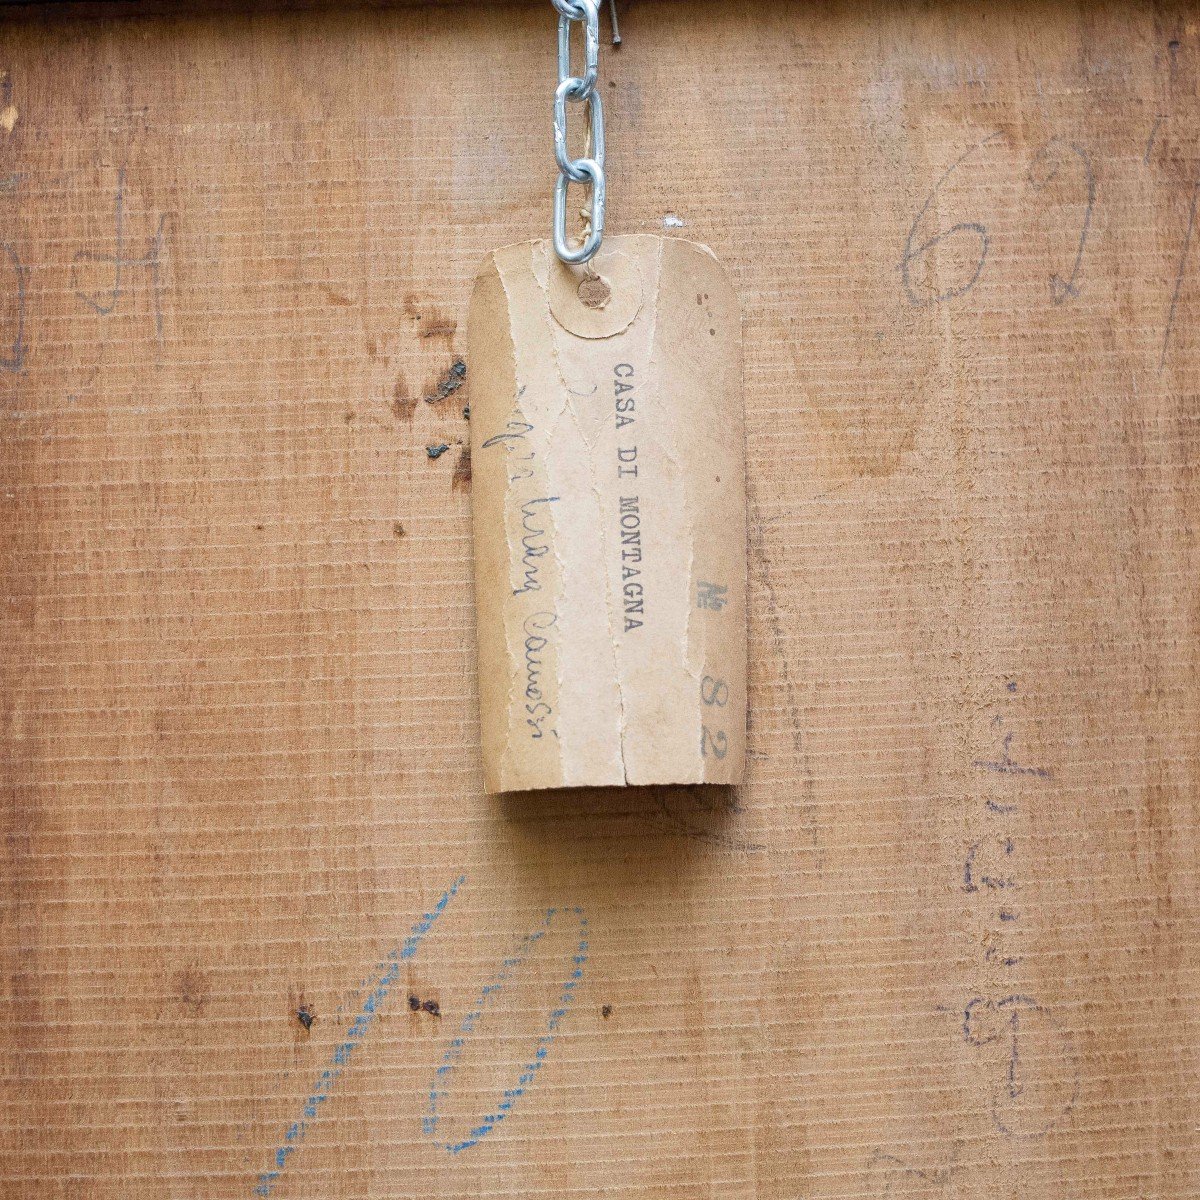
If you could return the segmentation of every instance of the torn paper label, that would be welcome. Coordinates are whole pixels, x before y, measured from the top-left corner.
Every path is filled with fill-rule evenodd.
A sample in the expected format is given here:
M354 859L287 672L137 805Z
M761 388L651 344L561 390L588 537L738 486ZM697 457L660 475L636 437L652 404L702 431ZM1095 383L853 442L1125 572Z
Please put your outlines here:
M610 238L594 262L599 281L559 262L547 241L519 244L492 253L476 281L469 322L473 495L483 757L488 792L565 786L740 782L745 762L746 533L739 310L722 268L707 248L687 241L638 235Z

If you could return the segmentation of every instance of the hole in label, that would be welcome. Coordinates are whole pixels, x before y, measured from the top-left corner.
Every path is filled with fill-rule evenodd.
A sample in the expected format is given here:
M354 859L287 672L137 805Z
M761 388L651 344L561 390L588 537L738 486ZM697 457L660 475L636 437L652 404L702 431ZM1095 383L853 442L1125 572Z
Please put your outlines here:
M580 282L577 293L580 303L586 307L593 310L605 308L612 296L612 290L608 281L601 276L587 276Z

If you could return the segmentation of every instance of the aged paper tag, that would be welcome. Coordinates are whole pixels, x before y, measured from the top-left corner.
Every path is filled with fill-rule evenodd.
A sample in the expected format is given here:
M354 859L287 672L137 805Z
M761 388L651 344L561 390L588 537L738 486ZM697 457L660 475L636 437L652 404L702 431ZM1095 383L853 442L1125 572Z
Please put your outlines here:
M493 252L475 282L469 330L474 527L483 754L488 792L567 786L739 782L744 769L746 715L745 506L740 317L733 291L710 249L687 241L638 235L610 238L594 263L600 282L560 263L547 241L526 242Z

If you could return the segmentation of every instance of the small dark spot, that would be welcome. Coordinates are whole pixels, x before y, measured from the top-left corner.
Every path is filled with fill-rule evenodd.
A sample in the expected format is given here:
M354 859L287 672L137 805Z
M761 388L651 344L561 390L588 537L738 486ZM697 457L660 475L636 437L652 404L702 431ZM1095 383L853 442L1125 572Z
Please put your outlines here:
M613 1009L613 1004L604 1004L601 1009L601 1017L606 1020L612 1015Z
M324 288L326 296L330 303L339 306L350 306L354 303L351 298L328 287Z
M463 360L458 359L446 370L431 393L425 396L426 403L437 404L444 400L459 390L465 381L467 373L467 366Z
M697 305L703 305L703 297L701 293L697 293L696 298Z
M436 444L430 444L426 446L426 452L430 460L436 460L450 449L449 445L445 443L438 443Z
M436 1017L441 1017L440 1005L438 1001L433 999L428 999L421 1002L421 1010Z
M200 970L196 964L190 964L178 974L176 984L178 997L182 1005L191 1017L199 1017L203 1012L210 998L210 985L206 974Z
M1006 684L1006 688L1009 693L1015 693L1017 690L1018 685L1017 685L1016 681L1008 681Z
M392 526L392 534L396 539L400 539L406 536L406 532L405 528L401 522L395 521Z
M296 1013L297 1019L306 1031L310 1029L315 1019L315 1015L311 1012L307 1006L301 1006Z
M452 337L457 331L457 323L452 319L436 317L432 317L426 322L422 322L420 332L421 338L446 337Z
M356 414L352 411L347 410L344 414L344 422L348 424L352 423L355 419Z
M470 420L470 405L468 404L463 407L462 414L464 420Z
M416 995L410 994L407 998L410 1011L416 1012L421 1010L421 1001Z
M468 491L472 480L472 473L471 452L469 446L462 446L452 477L452 491Z
M1177 52L1181 45L1180 39L1171 39L1168 43L1168 49L1173 53Z
M264 531L265 525L261 523L256 523L254 527L256 531Z
M710 332L709 330L711 336L715 336L716 332L715 328L710 328Z

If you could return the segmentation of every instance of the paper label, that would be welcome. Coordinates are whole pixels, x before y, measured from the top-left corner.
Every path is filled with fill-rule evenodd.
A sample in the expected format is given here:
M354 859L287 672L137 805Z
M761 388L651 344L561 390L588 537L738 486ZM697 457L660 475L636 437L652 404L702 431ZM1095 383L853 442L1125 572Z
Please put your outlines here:
M494 251L476 279L469 324L474 531L483 755L488 792L567 786L739 782L744 770L746 711L746 535L740 317L734 293L711 250L689 241L634 235L610 238L594 262L601 284L559 262L547 241L535 241Z

